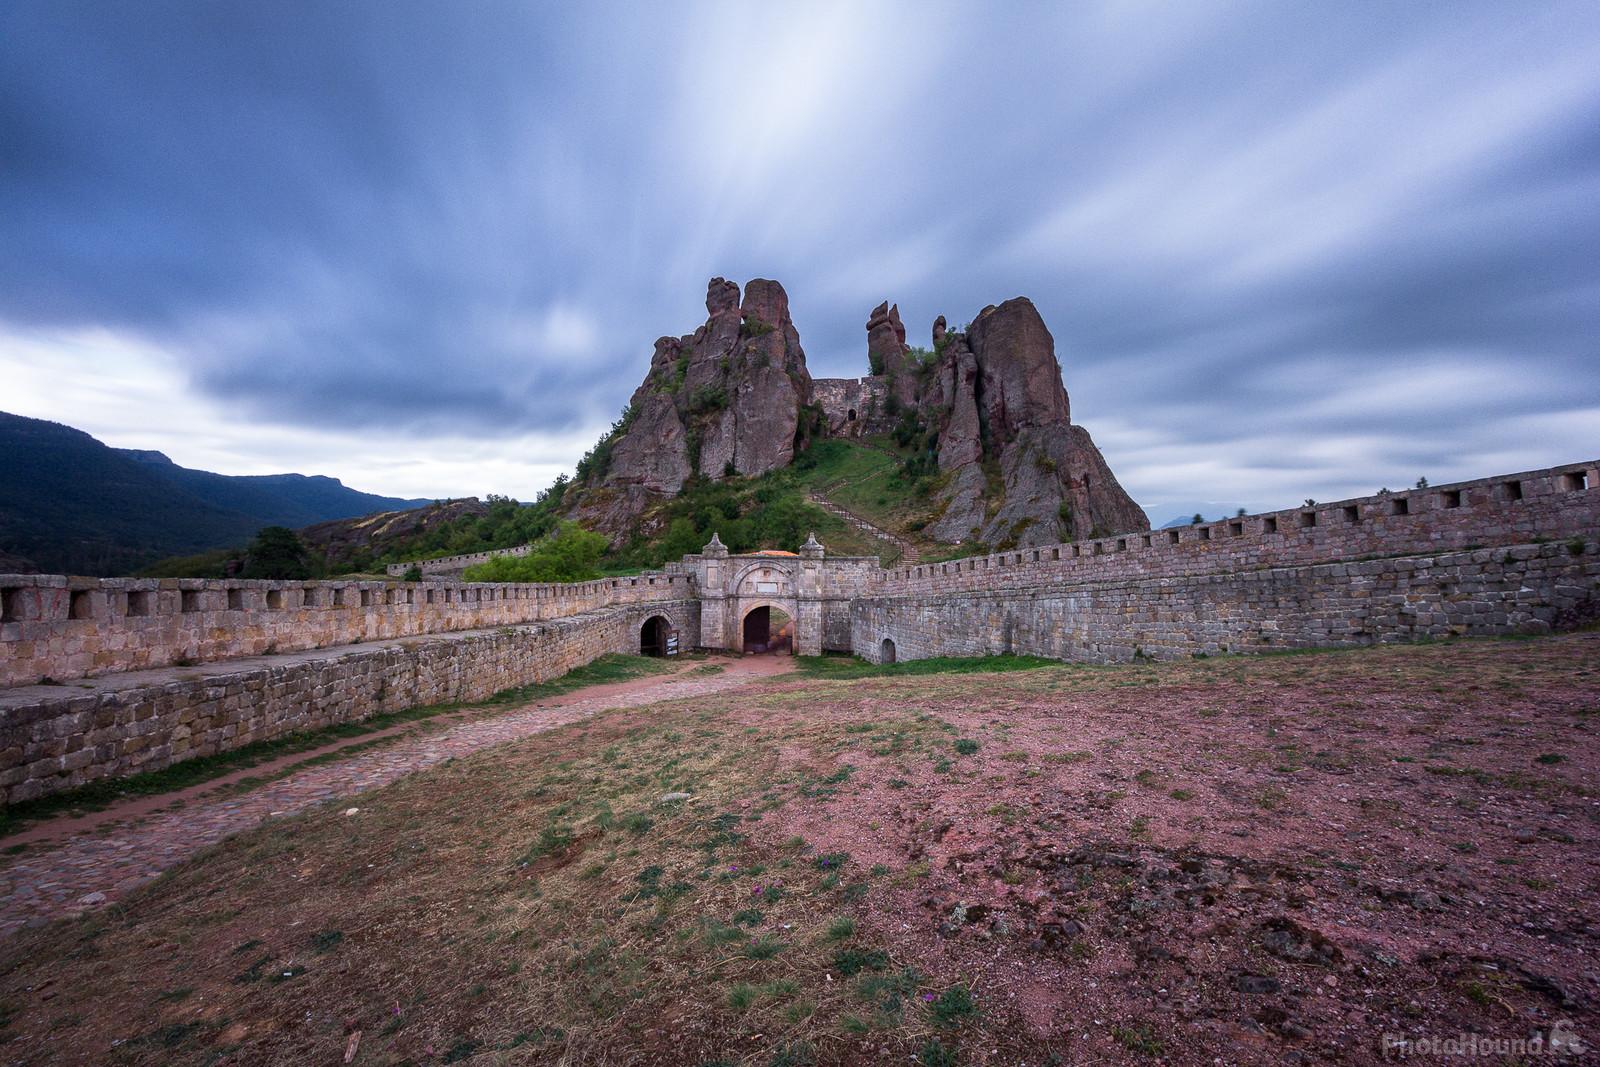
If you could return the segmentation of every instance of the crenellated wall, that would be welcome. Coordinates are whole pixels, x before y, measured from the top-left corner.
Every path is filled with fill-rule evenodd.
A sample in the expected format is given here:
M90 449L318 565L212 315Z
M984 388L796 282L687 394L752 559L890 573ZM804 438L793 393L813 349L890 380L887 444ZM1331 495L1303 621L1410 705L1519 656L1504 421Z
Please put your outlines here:
M1591 533L1600 528L1600 460L1544 470L1391 493L1179 527L888 570L880 590L886 594L988 590L1063 580L1096 581L1118 578L1171 577L1289 565L1525 543Z
M196 667L124 672L68 686L25 686L0 691L0 798L9 805L99 779L157 770L184 759L209 755L299 731L366 719L378 714L440 703L481 701L500 691L551 679L609 652L640 653L643 623L659 615L682 634L698 631L699 601L691 599L616 606L528 624L239 660Z
M620 605L694 597L692 578L683 574L654 574L570 584L528 584L152 579L103 579L31 575L0 575L0 687L32 684L47 678L63 681L109 673L331 647L391 638L421 636L555 619Z
M386 566L386 572L389 576L399 578L404 576L408 570L415 568L425 577L458 576L470 567L504 556L521 557L528 555L534 547L533 543L519 546L390 564Z
M1011 652L1090 662L1545 631L1600 618L1600 461L1186 526L885 571L870 557L831 557L812 539L797 552L732 555L718 540L659 573L565 585L509 585L449 582L269 582L0 576L0 791L10 803L107 775L127 774L289 732L426 703L466 700L553 676L609 651L640 651L644 621L663 614L687 646L739 649L743 617L761 605L781 608L795 619L798 652L850 649L870 660Z
M1600 547L1592 539L1342 563L1324 563L1176 577L1128 577L971 591L862 598L852 605L852 648L873 663L885 660L884 640L891 641L895 660L1008 653L1095 663L1315 647L1342 647L1449 637L1544 633L1600 618Z
M1591 462L1175 528L896 569L852 607L852 650L874 662L886 657L888 640L897 659L1009 652L1092 662L1295 647L1352 645L1445 636L1542 632L1600 614L1600 573L1593 540L1600 531L1600 463Z

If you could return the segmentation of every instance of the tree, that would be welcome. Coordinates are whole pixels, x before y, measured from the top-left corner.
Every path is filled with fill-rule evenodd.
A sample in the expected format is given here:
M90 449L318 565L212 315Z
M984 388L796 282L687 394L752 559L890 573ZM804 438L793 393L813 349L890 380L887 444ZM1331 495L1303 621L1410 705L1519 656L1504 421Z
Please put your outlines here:
M585 529L574 521L562 521L524 557L500 556L465 570L463 578L469 581L502 582L578 582L600 577L598 562L609 543L604 536Z
M825 523L826 515L819 509L794 494L780 498L758 509L749 517L751 532L757 545L792 550L798 547L812 530Z
M692 520L687 517L679 517L672 520L660 544L660 552L662 559L670 561L679 559L685 555L699 552L705 543L709 541L709 536L702 536Z
M311 569L306 550L295 532L284 526L267 526L259 531L249 547L242 577L252 579L303 579L311 577Z

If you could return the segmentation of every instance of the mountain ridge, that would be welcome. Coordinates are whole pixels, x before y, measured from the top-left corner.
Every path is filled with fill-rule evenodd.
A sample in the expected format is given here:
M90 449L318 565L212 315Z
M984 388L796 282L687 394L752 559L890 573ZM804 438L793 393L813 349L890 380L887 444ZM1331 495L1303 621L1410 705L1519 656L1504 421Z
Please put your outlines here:
M57 422L0 412L0 556L9 568L29 567L48 572L106 576L129 573L156 560L240 544L266 525L301 526L384 511L408 510L433 501L387 497L355 490L328 476L292 474L232 476L182 467L157 450L117 449L78 429Z

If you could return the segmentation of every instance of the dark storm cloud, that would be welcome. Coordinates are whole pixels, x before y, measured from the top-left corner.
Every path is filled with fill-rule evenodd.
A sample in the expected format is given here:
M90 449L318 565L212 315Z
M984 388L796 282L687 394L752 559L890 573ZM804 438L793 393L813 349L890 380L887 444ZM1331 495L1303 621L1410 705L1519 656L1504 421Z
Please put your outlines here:
M694 329L707 276L783 280L816 375L861 373L865 312L881 299L898 300L916 343L936 313L958 323L1019 292L1032 296L1056 335L1075 409L1154 517L1213 503L1261 506L1376 489L1369 481L1488 473L1474 465L1554 462L1589 454L1600 428L1600 208L1600 17L1592 5L1109 4L925 10L922 5L539 9L527 4L17 4L0 9L0 319L16 328L95 326L130 331L180 353L193 387L270 422L444 430L482 437L603 425L640 379L655 336Z

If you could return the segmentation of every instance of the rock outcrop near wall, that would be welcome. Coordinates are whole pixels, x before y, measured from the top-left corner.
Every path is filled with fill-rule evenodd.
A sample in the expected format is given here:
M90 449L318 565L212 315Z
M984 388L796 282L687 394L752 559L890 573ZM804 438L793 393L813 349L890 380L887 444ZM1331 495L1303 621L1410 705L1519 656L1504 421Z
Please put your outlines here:
M1032 302L1022 296L984 309L964 332L949 332L942 317L935 324L931 354L910 348L897 306L884 302L871 311L866 324L869 376L812 381L782 286L760 278L747 284L742 301L736 284L717 277L708 285L708 320L693 335L658 339L648 374L632 398L622 425L598 447L595 465L569 499L575 519L621 543L640 529L640 518L695 476L757 475L786 466L813 436L856 437L895 433L903 428L932 449L944 479L939 517L925 529L936 540L1027 546L1107 533L1149 529L1148 518L1122 489L1085 429L1073 424L1053 338Z
M811 380L784 289L778 282L756 278L746 285L742 303L737 284L718 277L710 282L706 301L708 320L691 335L659 338L646 379L632 395L625 423L614 440L601 444L609 453L580 489L574 517L590 528L610 534L620 544L652 502L677 493L694 473L714 480L730 475L756 475L788 465L816 426L800 417L812 402Z
M1071 422L1069 401L1052 336L1031 301L1020 297L984 309L964 332L949 332L942 315L934 324L931 354L908 348L897 308L884 304L873 310L867 325L870 376L860 379L820 379L813 383L831 435L846 436L903 431L934 448L939 470L947 476L939 498L943 510L924 532L940 541L1028 546L1149 528L1148 518L1121 487L1085 429Z
M1038 545L1105 534L1149 529L1149 520L1118 483L1085 429L1071 423L1069 401L1051 334L1030 300L1020 297L984 309L963 334L946 334L931 390L923 403L928 422L939 430L941 470L953 470L943 514L931 529L942 540L977 539L989 544ZM1003 484L998 509L989 515L979 463L998 462Z

